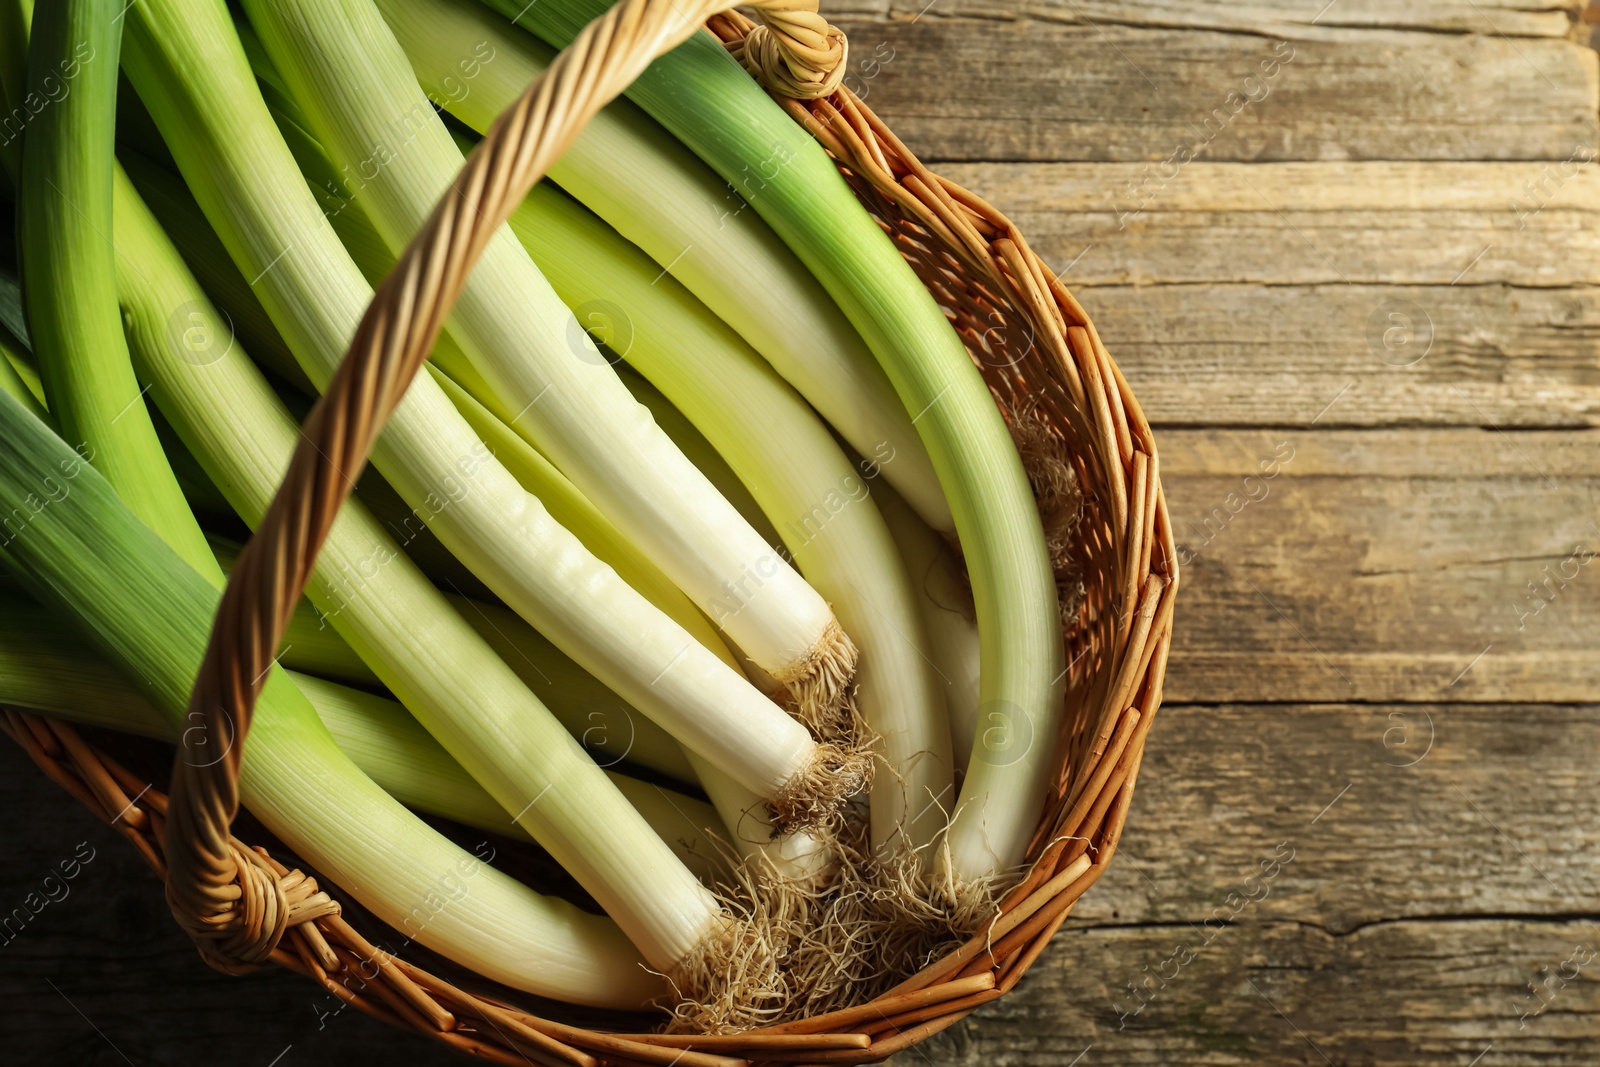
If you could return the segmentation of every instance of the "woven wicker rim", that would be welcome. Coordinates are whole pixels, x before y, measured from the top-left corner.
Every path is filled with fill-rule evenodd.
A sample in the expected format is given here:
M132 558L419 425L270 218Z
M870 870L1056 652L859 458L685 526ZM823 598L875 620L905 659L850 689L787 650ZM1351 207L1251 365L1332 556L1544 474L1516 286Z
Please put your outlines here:
M842 82L847 71L845 38L816 14L814 0L755 0L762 27L712 0L624 0L586 30L499 120L469 158L461 176L374 297L343 365L309 419L283 487L237 565L221 605L192 702L187 743L230 753L215 764L179 752L169 799L64 724L8 709L0 723L50 777L125 836L166 883L171 909L213 967L237 974L269 961L314 978L331 994L363 1011L496 1063L729 1065L740 1061L858 1063L877 1061L944 1029L1015 986L1081 896L1104 872L1120 837L1165 673L1179 572L1151 432L1137 402L1084 312L1007 219L977 196L929 172ZM1059 765L1023 880L1009 891L989 928L883 996L858 1007L723 1038L608 1033L535 1016L491 995L474 995L367 942L314 880L231 837L242 748L256 696L327 532L377 434L420 366L486 239L600 107L625 89L649 61L688 37L703 23L772 88L780 102L828 151L853 189L946 310L1009 419L1039 421L1069 455L1085 498L1073 548L1082 595L1068 629L1068 713L1058 745Z

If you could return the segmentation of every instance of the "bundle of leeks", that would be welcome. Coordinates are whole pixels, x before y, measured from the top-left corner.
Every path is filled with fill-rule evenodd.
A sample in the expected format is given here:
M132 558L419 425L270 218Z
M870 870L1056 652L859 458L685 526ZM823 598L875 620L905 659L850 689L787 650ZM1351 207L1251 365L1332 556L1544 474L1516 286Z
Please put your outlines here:
M839 1006L886 987L985 918L1018 869L1045 798L1050 744L1007 745L1010 735L1053 739L1061 706L1062 636L1045 538L1020 457L981 377L939 308L813 142L717 44L701 35L668 54L599 116L486 247L431 357L386 426L358 490L337 519L257 710L240 778L244 804L323 875L393 926L463 854L407 808L537 842L605 913L597 916L486 868L470 893L414 931L418 940L489 978L555 999L620 1008L660 1001L686 1026L725 1032ZM0 285L0 703L160 738L177 737L235 540L261 520L286 469L310 395L327 386L378 283L460 169L464 151L604 1L546 0L532 7L470 0L244 0L237 21L222 0L0 1L5 191L18 230L18 269Z

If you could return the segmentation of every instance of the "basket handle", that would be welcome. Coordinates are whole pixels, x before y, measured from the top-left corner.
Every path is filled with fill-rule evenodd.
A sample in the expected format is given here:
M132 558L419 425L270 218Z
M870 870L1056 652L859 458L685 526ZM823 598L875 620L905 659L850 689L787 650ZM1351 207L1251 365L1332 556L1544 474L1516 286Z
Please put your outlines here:
M237 810L242 748L257 697L273 664L279 641L334 521L383 426L420 369L476 260L492 235L598 111L627 88L652 61L690 37L710 17L733 8L736 0L622 0L583 31L497 120L463 165L462 171L376 292L339 369L305 424L284 483L240 557L224 591L188 709L188 722L174 766L166 840L168 904L210 965L234 974L268 959L286 929L316 916L294 890L297 872L282 878L239 851L228 830ZM845 37L817 13L816 0L749 0L764 23L747 38L738 58L775 92L806 99L830 95L844 78L846 57Z

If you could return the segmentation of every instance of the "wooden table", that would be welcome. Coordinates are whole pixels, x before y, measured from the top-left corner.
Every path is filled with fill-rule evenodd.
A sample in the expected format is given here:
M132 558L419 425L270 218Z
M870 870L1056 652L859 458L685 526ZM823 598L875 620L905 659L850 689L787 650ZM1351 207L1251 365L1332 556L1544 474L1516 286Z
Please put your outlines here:
M1590 1064L1600 1061L1600 752L1598 567L1600 366L1600 168L1596 167L1597 64L1575 6L1446 0L1398 11L1382 0L1103 3L1096 0L889 0L834 12L851 36L857 87L925 159L1012 213L1046 261L1069 278L1158 428L1163 473L1186 566L1167 692L1119 857L1017 993L899 1061L906 1064ZM0 1038L8 1064L197 1064L225 1049L231 1064L455 1063L354 1014L322 1019L330 1003L301 979L270 973L232 982L208 972L169 922L159 890L127 848L1 746L0 799L6 813L0 906L16 904L83 841L95 858L0 957Z

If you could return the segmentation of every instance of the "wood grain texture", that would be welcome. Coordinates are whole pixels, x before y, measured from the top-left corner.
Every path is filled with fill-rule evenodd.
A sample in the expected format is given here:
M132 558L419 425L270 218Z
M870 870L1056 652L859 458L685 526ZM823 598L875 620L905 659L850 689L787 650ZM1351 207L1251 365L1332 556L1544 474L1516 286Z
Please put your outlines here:
M1600 1054L1595 1022L1600 1000L1592 962L1550 1000L1543 1015L1523 1016L1535 1003L1527 986L1574 957L1600 951L1600 922L1587 918L1543 923L1510 918L1494 922L1446 921L1386 923L1340 937L1303 922L1242 922L1211 941L1191 927L1067 929L1015 994L933 1040L922 1051L895 1058L896 1067L924 1064L1019 1067L1201 1064L1408 1065L1591 1065ZM1148 1002L1142 1011L1127 985L1145 983ZM1179 968L1187 947L1194 957ZM1163 989L1153 974L1170 977Z
M1195 424L1307 426L1341 390L1349 389L1316 425L1371 426L1580 427L1600 423L1600 308L1589 288L1524 288L1510 285L1292 285L1215 283L1199 285L1081 287L1074 290L1133 386L1150 420L1164 428Z
M956 164L943 169L1006 210L1080 298L1156 424L1305 424L1335 391L1352 388L1334 420L1355 426L1430 423L1483 426L1592 426L1600 405L1600 369L1593 288L1600 278L1600 167L1588 150L1558 163L1454 164L1412 163L1189 164L1166 178L1158 167L1120 164Z
M1599 571L1591 560L1600 547L1596 508L1600 436L1596 431L1539 433L1469 429L1356 431L1352 430L1166 430L1161 436L1163 474L1185 577L1166 690L1169 701L1570 701L1592 699L1600 685ZM1318 397L1331 420L1345 399Z
M1104 24L1067 24L1040 17L938 17L939 3L924 17L899 21L838 19L852 41L852 85L912 149L928 161L1160 161L1187 145L1209 161L1566 159L1574 144L1594 142L1595 52L1571 40L1553 37L1507 38L1489 30L1464 34L1375 29L1337 35L1339 39L1285 41L1258 33Z
M922 17L984 17L1011 20L1037 20L1079 25L1208 30L1314 40L1351 39L1375 29L1405 29L1447 34L1491 34L1509 38L1532 37L1584 40L1587 36L1580 22L1583 3L1528 3L1456 0L1399 6L1382 0L1339 0L1334 4L1296 0L1260 0L1242 5L1210 0L1182 4L1155 0L1123 4L1110 0L1034 0L1024 3L1005 0L941 0L931 5L925 0L843 0L827 8L842 15L898 21Z
M1600 892L1600 793L1585 787L1600 740L1600 706L1544 705L1378 704L1368 705L1171 706L1147 752L1127 841L1096 892L1085 896L1073 919L1083 926L1200 924L1207 934L1228 923L1302 922L1341 937L1383 923L1513 915L1532 920L1586 914Z
M1034 249L1072 286L1222 283L1438 285L1587 286L1600 281L1600 169L1593 146L1570 145L1557 163L1478 164L1296 163L1265 165L1195 163L1173 168L1125 164L956 164L943 170L953 180L979 191L1015 221Z

